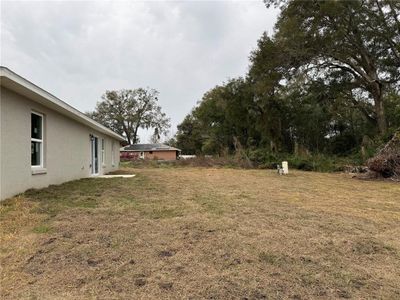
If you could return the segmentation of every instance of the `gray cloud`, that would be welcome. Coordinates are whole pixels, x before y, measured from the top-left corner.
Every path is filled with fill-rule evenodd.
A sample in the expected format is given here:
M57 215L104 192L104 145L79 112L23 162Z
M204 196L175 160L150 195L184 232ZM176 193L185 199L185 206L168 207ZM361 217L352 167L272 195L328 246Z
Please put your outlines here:
M207 90L229 78L244 75L247 70L249 53L256 45L257 40L264 31L272 32L277 14L276 10L267 10L261 1L222 2L224 1L148 2L121 1L111 2L102 1L94 2L7 2L1 1L1 64L8 67L82 111L92 110L106 89L151 87L160 91L160 103L165 111L172 120L173 130ZM149 133L141 132L142 142L147 141Z

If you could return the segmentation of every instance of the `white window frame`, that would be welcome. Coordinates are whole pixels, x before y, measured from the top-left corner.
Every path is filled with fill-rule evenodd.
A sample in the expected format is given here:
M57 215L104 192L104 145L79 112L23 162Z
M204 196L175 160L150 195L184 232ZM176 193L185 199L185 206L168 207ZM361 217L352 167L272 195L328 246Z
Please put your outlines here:
M112 164L113 168L115 165L115 147L114 143L115 145L114 141L112 141L111 146L111 153L112 157L111 155Z
M31 163L31 168L34 169L43 169L44 167L44 138L45 134L44 123L44 115L40 113L33 111L31 111L31 120L32 118L32 114L36 115L40 117L41 117L41 139L38 139L32 138L32 131L31 134L31 145L32 143L32 142L36 142L40 144L40 165L32 165L32 160ZM31 122L31 132L32 130L32 120ZM32 147L32 146L33 145L29 146Z
M99 176L102 165L101 167L102 162L100 162L100 157L101 159L100 152L99 154L101 145L99 145L100 143L100 138L96 135L92 134L90 135L91 149L91 162L90 164L91 176ZM97 154L97 173L96 171L95 158ZM96 149L96 138L97 140L97 152Z
M105 140L103 137L101 140L101 156L102 166L106 166L106 162L105 149Z
M140 154L140 159L144 159L145 155L144 151L141 151Z

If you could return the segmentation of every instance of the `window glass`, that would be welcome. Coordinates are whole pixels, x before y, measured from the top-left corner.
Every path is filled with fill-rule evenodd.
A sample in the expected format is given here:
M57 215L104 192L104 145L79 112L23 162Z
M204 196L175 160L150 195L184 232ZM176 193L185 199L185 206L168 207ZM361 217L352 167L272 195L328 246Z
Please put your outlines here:
M36 139L42 139L42 117L36 114L32 113L31 116L31 138Z
M38 167L42 167L43 165L43 118L40 114L31 113L31 166Z
M99 170L99 165L98 150L99 146L98 143L98 139L96 136L94 139L94 151L95 167L95 172L93 173L98 174Z
M114 167L115 163L115 155L114 146L114 142L112 142L112 164Z
M42 143L38 142L31 141L31 165L34 166L40 166L41 164L41 144Z
M105 141L103 138L101 141L101 148L102 154L101 152L102 156L102 163L104 166L105 162Z

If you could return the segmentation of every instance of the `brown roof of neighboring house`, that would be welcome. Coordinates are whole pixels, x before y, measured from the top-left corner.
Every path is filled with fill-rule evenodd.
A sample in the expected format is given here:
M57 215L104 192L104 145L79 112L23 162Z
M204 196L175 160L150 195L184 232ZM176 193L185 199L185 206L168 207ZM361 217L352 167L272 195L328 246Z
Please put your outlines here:
M129 145L125 147L121 148L121 151L135 151L139 152L148 151L181 151L180 149L163 144L135 144L133 145Z

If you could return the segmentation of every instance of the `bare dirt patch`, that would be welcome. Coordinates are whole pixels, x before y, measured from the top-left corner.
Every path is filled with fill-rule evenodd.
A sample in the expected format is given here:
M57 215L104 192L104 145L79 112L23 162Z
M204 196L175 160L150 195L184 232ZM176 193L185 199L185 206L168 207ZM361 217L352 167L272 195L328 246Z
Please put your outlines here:
M400 297L400 185L394 183L357 181L344 175L295 172L287 176L277 176L273 171L257 170L208 169L185 168L153 169L126 169L122 172L138 174L135 178L85 179L38 191L30 191L19 197L8 200L0 205L0 298L5 299L161 299L203 298L212 299L295 299L372 298L395 299Z

